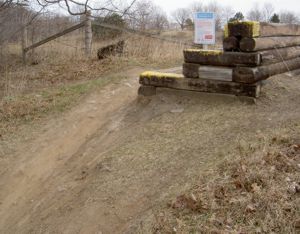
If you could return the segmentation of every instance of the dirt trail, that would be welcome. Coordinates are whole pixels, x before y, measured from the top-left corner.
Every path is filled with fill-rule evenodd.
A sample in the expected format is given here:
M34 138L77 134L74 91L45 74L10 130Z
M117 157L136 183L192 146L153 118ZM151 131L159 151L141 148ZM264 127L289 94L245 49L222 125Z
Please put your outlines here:
M276 76L265 86L263 95L256 105L249 105L234 97L219 95L196 94L185 92L160 91L157 96L149 99L137 97L137 76L141 69L134 69L121 74L130 77L117 84L108 85L101 92L92 94L79 105L67 113L46 123L41 134L34 136L34 140L19 145L13 154L0 161L0 233L134 233L136 228L145 225L144 220L152 214L155 209L177 194L193 185L205 170L213 169L215 164L226 155L234 155L238 153L237 146L241 140L251 142L260 136L280 127L290 128L300 120L300 76L290 77L286 75Z

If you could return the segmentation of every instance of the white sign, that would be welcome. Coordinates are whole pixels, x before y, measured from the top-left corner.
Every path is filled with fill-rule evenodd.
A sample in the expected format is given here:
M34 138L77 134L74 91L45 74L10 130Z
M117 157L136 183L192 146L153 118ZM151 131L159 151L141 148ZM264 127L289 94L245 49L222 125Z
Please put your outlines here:
M195 43L198 44L208 45L211 44L215 44L216 30L216 24L215 13L205 12L200 12L195 14Z

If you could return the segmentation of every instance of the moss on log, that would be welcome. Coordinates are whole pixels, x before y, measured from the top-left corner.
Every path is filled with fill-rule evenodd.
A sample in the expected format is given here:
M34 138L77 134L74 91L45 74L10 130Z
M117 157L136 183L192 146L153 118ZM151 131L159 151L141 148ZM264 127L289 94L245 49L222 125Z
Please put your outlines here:
M231 36L243 38L242 37L254 38L257 37L264 37L285 36L299 36L300 34L300 25L294 24L281 24L258 22L253 21L250 21L246 22L236 22L228 23L227 27L228 29L227 35L230 37Z
M195 91L199 92L218 93L235 95L240 96L258 97L260 92L261 87L261 83L253 84L245 84L233 82L205 79L196 79L186 78L182 79L174 78L170 78L173 77L172 73L169 77L164 73L160 74L156 72L157 76L141 75L139 81L142 86L148 86L168 88L182 90Z
M261 63L261 58L260 54L256 53L251 53L229 52L223 52L218 50L214 51L210 51L191 49L193 50L187 49L189 50L184 50L184 58L186 63L191 63L203 65L220 66L233 67L238 65L253 66L259 66Z

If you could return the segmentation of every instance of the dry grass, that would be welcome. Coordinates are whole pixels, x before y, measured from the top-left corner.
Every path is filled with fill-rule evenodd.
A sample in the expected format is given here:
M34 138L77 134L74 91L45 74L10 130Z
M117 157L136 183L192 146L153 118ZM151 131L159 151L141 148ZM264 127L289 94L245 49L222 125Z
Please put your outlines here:
M206 175L199 185L190 191L178 197L170 204L170 208L156 217L156 223L154 226L154 233L300 233L300 139L281 137L275 137L269 141L264 141L260 146L254 147L244 142L239 147L241 155L233 161L229 159L219 165L219 169Z
M183 46L177 45L143 37L135 36L126 36L126 46L124 55L120 57L112 57L108 59L100 61L97 60L97 50L106 45L119 40L109 41L93 41L92 59L86 59L83 48L83 38L81 34L77 34L55 40L40 47L28 54L28 59L27 66L22 66L21 61L20 46L16 44L8 44L4 52L5 61L0 68L0 74L2 78L0 82L0 97L22 94L28 92L45 87L53 86L87 80L96 79L101 75L112 72L116 72L125 67L138 65L143 66L149 65L154 66L169 66L181 63Z
M92 89L93 84L106 84L113 79L106 79L112 74L133 66L144 66L165 67L181 63L183 46L158 41L156 40L132 35L125 37L126 42L126 46L124 55L120 57L112 57L101 61L97 60L97 49L115 41L93 41L92 59L85 58L83 47L83 33L79 31L68 36L57 39L38 48L28 54L28 61L26 66L22 65L21 60L21 49L19 44L7 44L1 52L3 62L0 68L0 134L3 135L17 130L19 125L23 123L27 123L40 118L58 109L62 110L70 105L77 100L82 94L86 93ZM82 87L84 87L85 92L82 92Z

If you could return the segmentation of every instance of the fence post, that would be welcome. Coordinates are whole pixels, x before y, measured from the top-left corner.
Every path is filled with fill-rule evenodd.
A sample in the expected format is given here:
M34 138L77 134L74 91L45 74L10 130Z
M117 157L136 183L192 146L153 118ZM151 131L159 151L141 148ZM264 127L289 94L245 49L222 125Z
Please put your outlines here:
M27 46L27 25L24 25L22 32L22 58L23 64L26 64L26 53L25 49Z
M92 24L91 15L91 11L87 11L86 15L85 28L85 53L87 57L90 57L91 55L92 39Z

